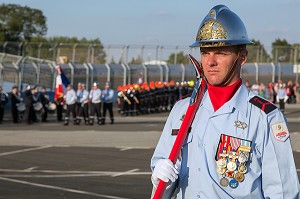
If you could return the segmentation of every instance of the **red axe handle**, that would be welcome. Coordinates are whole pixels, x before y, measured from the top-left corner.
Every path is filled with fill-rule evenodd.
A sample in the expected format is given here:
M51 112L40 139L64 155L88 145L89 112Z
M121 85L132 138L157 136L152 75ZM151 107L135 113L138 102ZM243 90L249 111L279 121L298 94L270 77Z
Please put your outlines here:
M200 65L195 58L190 55L189 56L189 57L196 71L198 80L194 88L190 101L189 105L180 128L178 134L174 143L171 151L169 155L169 159L175 164L177 160L184 141L185 140L188 133L188 131L194 119L196 113L201 102L207 87L207 83L206 82L203 78L203 73L202 69ZM166 188L167 183L161 180L160 180L154 195L152 199L161 199L163 195Z

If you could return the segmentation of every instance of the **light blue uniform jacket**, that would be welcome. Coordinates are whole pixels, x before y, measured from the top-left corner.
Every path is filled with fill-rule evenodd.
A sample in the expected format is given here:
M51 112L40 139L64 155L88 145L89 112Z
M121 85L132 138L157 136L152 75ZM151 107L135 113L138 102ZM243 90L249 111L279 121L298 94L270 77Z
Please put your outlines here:
M66 93L66 99L65 97L66 103L67 105L71 105L76 103L77 98L76 93L72 88L70 91L69 89Z
M105 103L112 103L113 101L114 94L114 90L113 90L109 88L107 90L103 90L102 93L102 101Z
M178 199L183 198L187 199L202 198L220 198L224 199L231 198L247 198L251 199L270 198L299 198L299 182L292 152L290 138L284 141L278 141L275 137L272 131L272 125L286 122L284 116L277 108L267 114L249 101L255 94L249 90L242 84L231 100L226 103L218 110L215 113L207 91L196 114L191 130L186 139L181 151L182 155L181 167L178 182L178 187L175 191ZM239 183L239 186L235 189L228 187L222 187L220 184L221 175L217 173L215 157L221 134L224 134L252 141L252 145L244 181ZM168 118L157 146L151 160L151 169L153 170L158 160L164 158L168 158L170 152L176 137L172 133L172 129L179 129L182 123L181 119L187 109L189 102L189 98L177 102L173 108ZM237 120L248 124L245 129L239 128L234 125ZM173 189L171 188L165 192L166 196Z
M100 89L93 89L90 91L89 98L90 99L92 103L100 103L101 101L101 95L102 93Z

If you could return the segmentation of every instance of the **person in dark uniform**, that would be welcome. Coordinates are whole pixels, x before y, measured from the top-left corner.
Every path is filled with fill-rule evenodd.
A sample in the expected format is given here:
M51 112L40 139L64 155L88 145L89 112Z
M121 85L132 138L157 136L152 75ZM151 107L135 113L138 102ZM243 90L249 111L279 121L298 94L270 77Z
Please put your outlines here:
M55 101L56 105L56 107L57 121L60 122L64 121L63 120L63 109L64 99L63 97L59 97L61 98L57 98Z
M42 122L46 122L47 120L48 112L48 108L47 108L50 101L49 102L49 97L46 92L46 88L44 86L41 90L40 99L41 104L42 102L43 108L41 118L42 116Z
M34 120L34 115L33 117L34 112L33 103L34 103L33 96L35 89L31 89L29 84L28 86L27 84L26 89L24 93L25 97L25 106L24 121L28 124L32 124Z
M21 95L18 91L17 86L13 86L12 89L10 97L11 103L11 111L13 122L13 123L17 123L19 122L19 118L18 107L19 104L22 100Z
M102 96L101 96L103 103L103 112L102 123L105 124L105 119L107 110L108 110L110 117L111 123L109 124L113 124L114 122L113 108L113 104L114 90L110 88L111 84L110 82L106 82L105 88L102 92Z
M0 124L2 123L4 114L4 107L8 101L8 97L7 93L2 92L2 88L0 85Z

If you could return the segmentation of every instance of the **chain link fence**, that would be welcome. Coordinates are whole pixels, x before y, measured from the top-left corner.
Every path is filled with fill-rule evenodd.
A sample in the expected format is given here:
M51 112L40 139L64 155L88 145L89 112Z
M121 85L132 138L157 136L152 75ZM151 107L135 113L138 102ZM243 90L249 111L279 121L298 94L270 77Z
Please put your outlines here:
M90 44L42 43L24 43L4 42L0 44L0 62L0 84L5 88L11 88L12 85L17 85L21 91L25 84L38 85L43 86L52 91L55 89L55 78L57 74L55 66L59 63L72 84L76 86L78 82L85 82L90 89L91 84L97 80L103 88L105 81L111 81L112 87L116 89L119 85L135 83L141 75L144 81L169 81L173 80L177 82L195 80L195 73L191 64L183 64L177 55L181 52L185 55L191 54L199 60L199 49L193 49L186 46L134 45L105 45L105 46ZM248 46L248 63L242 67L241 74L244 80L248 80L251 84L257 81L267 84L269 82L276 82L279 78L285 82L289 80L298 81L298 76L300 72L299 57L299 47L283 47L279 46L272 49L267 49L261 46ZM166 64L168 59L172 64ZM170 56L173 60L169 60Z

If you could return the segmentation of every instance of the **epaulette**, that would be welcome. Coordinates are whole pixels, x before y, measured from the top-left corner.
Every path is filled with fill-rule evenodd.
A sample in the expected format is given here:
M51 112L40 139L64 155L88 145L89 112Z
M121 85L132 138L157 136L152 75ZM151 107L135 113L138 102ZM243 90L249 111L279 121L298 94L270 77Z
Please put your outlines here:
M276 106L272 103L258 96L256 96L252 98L248 101L259 108L267 114L271 112L277 108L277 106Z

